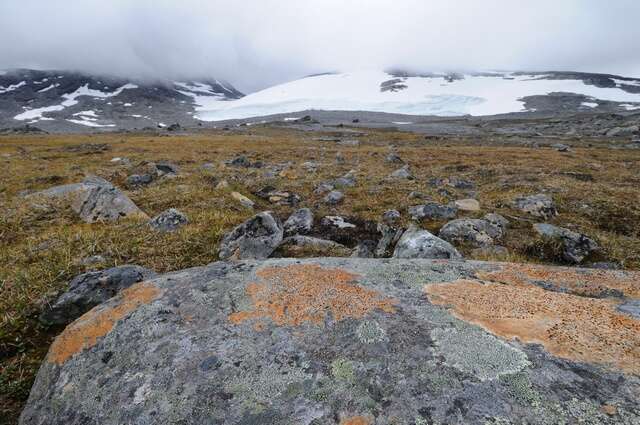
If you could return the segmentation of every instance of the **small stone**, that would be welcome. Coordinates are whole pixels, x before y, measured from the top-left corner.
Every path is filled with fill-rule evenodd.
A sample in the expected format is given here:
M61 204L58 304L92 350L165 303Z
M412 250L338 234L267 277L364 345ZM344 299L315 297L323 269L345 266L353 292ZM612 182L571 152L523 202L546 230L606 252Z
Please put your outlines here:
M483 218L494 226L497 227L501 228L503 232L507 232L506 231L509 226L509 222L506 218L501 215L494 213L487 213Z
M333 241L302 235L295 235L285 238L280 245L276 253L288 257L310 256L315 257L331 256L333 257L337 256L342 257L351 255L352 250L341 244Z
M315 194L319 195L330 192L330 191L334 190L334 186L332 184L326 183L321 183L314 191Z
M417 206L410 207L408 211L413 220L419 221L427 219L432 220L445 220L455 218L458 209L454 206L438 204L434 202L429 202L425 204Z
M394 152L391 152L386 156L385 161L388 163L402 163L404 162L398 154Z
M570 150L570 146L563 144L557 143L559 144L555 144L551 145L551 147L559 152L569 152Z
M389 177L395 179L405 179L410 180L414 179L414 178L409 169L409 165L406 165L401 168L393 172Z
M358 258L375 258L375 252L377 245L376 241L368 240L364 240L359 242L357 246L355 247L351 257Z
M222 179L216 186L216 189L221 190L227 189L229 188L229 184L227 180L226 179Z
M466 199L456 200L454 203L458 210L472 212L479 211L480 209L480 203L475 199L468 198L470 199Z
M134 174L130 176L125 180L125 186L129 188L137 188L148 185L153 182L153 176L149 174L144 174L140 175Z
M549 196L545 194L538 194L529 196L516 198L513 202L514 207L532 216L544 219L549 219L557 215L557 211L553 199Z
M227 162L228 165L234 167L242 167L247 168L251 167L251 163L246 156L242 155L240 155Z
M457 219L449 222L442 227L439 233L440 238L452 243L465 243L476 247L480 247L494 244L495 242L503 237L503 232L502 228L495 226L488 221L479 219Z
M342 192L338 191L331 191L325 196L324 201L326 204L331 205L337 205L342 203L344 199L344 195Z
M252 200L243 195L238 192L233 192L231 193L231 197L237 201L244 207L252 210L255 204Z
M382 218L382 222L390 226L396 225L399 221L401 217L401 215L399 211L395 210L388 210L383 214Z
M149 221L149 225L155 230L162 232L172 232L176 230L184 225L188 224L188 219L185 214L176 209L171 208L161 213Z
M202 165L202 168L206 170L212 170L216 168L215 164L213 163L206 163Z

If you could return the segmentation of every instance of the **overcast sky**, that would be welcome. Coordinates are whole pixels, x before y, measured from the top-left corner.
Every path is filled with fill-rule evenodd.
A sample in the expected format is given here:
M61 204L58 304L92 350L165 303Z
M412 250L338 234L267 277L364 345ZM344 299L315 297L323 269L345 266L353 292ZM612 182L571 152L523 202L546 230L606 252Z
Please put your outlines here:
M227 80L246 92L313 73L369 68L382 69L393 67L419 71L504 69L511 70L573 70L614 73L640 77L640 0L410 0L6 0L0 0L0 68L25 67L53 69L69 69L140 78L195 78L208 76Z

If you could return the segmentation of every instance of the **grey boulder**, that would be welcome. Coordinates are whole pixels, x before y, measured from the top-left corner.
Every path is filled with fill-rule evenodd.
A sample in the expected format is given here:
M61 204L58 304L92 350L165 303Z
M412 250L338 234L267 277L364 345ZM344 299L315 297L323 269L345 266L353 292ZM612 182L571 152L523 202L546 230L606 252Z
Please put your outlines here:
M412 226L406 230L398 242L395 249L393 256L395 258L414 259L418 258L427 259L461 259L462 255L448 242L441 239L429 232L425 230L420 229L415 226Z
M284 239L278 247L276 253L283 257L298 257L302 256L311 257L332 257L347 256L351 254L352 250L342 244L332 241L304 235L294 235Z
M236 260L247 259L267 259L283 240L283 226L279 219L267 211L256 215L234 228L231 232L224 236L220 244L219 255L220 259L232 259Z
M186 215L178 210L173 208L164 211L149 221L149 226L155 230L162 232L172 232L176 230L184 225L188 224L188 219Z
M503 237L503 231L501 227L497 226L486 220L478 219L457 219L449 222L443 226L439 232L439 237L451 243L463 243L468 244L474 247L480 247L494 244L495 242Z
M557 215L557 210L554 202L552 198L545 194L537 194L535 195L515 198L513 202L513 206L523 212L538 218L541 218L547 220Z
M534 225L534 230L542 237L560 242L562 247L562 255L564 260L573 263L581 263L583 260L599 250L599 246L595 241L583 234L572 231L568 229L544 223L539 223Z
M337 205L342 203L344 199L344 195L342 192L338 191L331 191L325 196L324 201L326 204L331 205Z
M310 232L313 226L314 218L312 211L308 208L301 208L296 211L290 215L288 219L284 223L283 228L285 236L289 236L297 234L304 234Z
M410 171L409 165L406 165L396 170L392 173L391 173L389 177L393 179L401 179L410 180L414 179L414 178Z
M65 324L74 320L95 306L104 302L114 296L119 292L135 283L155 277L156 275L153 271L136 265L125 265L104 270L80 274L71 280L68 291L63 294L51 305L44 309L40 317L41 322L49 324Z
M443 205L433 202L425 203L427 204L410 207L408 211L413 220L419 221L427 219L428 220L446 220L454 218L457 214L457 208L453 205Z

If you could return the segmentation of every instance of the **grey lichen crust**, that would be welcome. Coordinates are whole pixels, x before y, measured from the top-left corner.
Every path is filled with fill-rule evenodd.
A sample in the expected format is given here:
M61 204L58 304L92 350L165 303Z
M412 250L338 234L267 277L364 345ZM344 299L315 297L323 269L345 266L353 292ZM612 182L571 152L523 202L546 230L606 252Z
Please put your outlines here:
M340 259L325 259L222 262L161 276L143 284L153 295L116 321L113 328L90 345L62 356L52 351L42 366L21 419L21 424L223 424L227 425L288 424L324 425L333 424L637 424L640 418L637 396L640 391L639 377L554 357L538 346L503 340L451 315L447 308L433 305L424 294L423 285L468 278L478 270L492 270L493 264L457 261ZM349 291L356 284L364 300L393 300L393 309L350 310L341 318L327 313L322 320L292 324L275 315L255 319L257 296L278 283L264 283L268 274L281 269L291 272L291 279L315 279L322 270L334 271L337 280L356 279L336 289ZM116 297L100 307L98 311L123 308ZM300 266L320 267L306 277L299 274ZM290 292L286 296L305 296L304 291Z

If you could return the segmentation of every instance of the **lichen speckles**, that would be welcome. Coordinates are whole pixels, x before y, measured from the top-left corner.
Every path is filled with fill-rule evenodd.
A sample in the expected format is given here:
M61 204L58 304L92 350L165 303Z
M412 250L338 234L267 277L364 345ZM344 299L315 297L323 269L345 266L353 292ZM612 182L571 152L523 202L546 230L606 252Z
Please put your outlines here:
M47 358L48 362L60 365L76 354L95 345L100 338L108 334L119 320L142 305L147 304L159 297L162 291L154 285L148 282L140 282L122 291L115 300L94 308L69 325L56 339L51 346Z
M483 381L496 378L502 375L515 373L520 371L530 364L525 353L501 341L478 328L467 325L459 328L435 329L430 333L436 344L437 353L443 355L448 365L463 372L470 374Z
M346 418L340 421L340 425L370 425L372 424L371 420L367 417L363 416L354 416L356 417L352 417Z
M553 268L526 264L504 264L500 270L488 272L478 272L477 277L482 280L519 285L525 285L533 283L542 283L576 295L599 298L608 296L612 294L618 294L633 298L640 298L640 273L629 271L611 271L592 269Z
M640 373L640 322L616 310L617 304L611 300L590 298L545 290L535 285L522 282L483 283L471 280L461 280L453 283L425 285L425 290L431 302L440 305L450 305L458 318L480 325L495 335L510 339L516 337L525 342L542 344L551 354L573 360L614 366L627 372Z
M340 269L330 269L311 264L301 264L281 267L269 267L258 271L257 276L263 281L247 284L246 292L252 302L252 310L232 313L228 318L233 324L239 324L248 320L256 320L255 325L257 329L261 328L264 319L271 319L277 326L299 326L306 322L317 325L322 325L329 311L335 321L339 321L348 318L362 318L376 310L394 314L396 301L385 297L377 291L353 284L359 276Z
M378 322L371 320L364 320L357 326L356 332L358 340L364 344L373 344L381 342L386 340L386 331L380 326Z

